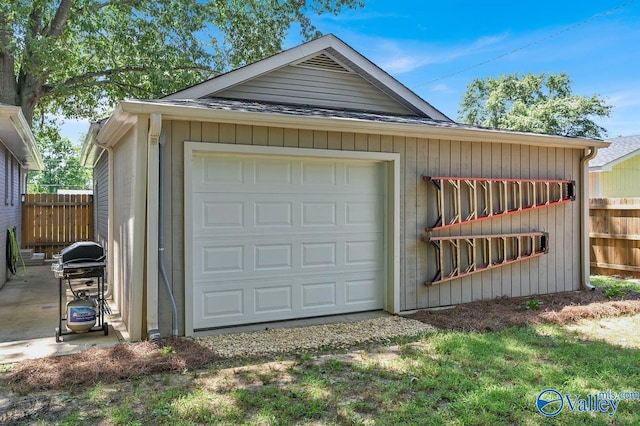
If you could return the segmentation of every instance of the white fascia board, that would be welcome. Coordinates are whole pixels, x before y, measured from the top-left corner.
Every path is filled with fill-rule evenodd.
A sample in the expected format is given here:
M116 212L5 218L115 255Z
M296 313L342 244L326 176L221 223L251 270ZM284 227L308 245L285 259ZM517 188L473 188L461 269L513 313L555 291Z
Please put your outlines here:
M128 101L122 101L117 107L96 135L95 142L102 147L114 147L138 120L139 114L130 114L129 112L125 112L122 107Z
M21 108L17 106L0 104L0 119L4 119L9 121L15 132L15 134L7 136L5 143L15 158L19 160L26 169L36 171L43 170L44 166L34 135L22 112Z
M383 135L455 140L475 142L489 142L510 144L580 149L609 146L608 142L592 139L571 138L560 136L476 128L442 127L416 124L376 122L348 118L299 116L287 114L235 111L222 110L189 106L161 104L141 101L123 101L118 107L120 115L150 114L155 112L162 113L164 120L186 120L209 121L299 129L378 134Z
M100 152L104 149L98 145L96 141L96 136L100 129L100 125L97 123L91 123L88 133L83 143L80 156L80 162L83 167L92 167L96 164L97 160L100 156Z

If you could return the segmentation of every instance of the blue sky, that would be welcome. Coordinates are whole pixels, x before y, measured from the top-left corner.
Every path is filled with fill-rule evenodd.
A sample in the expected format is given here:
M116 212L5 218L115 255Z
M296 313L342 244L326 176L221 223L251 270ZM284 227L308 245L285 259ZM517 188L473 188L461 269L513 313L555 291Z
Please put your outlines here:
M452 119L457 119L459 103L467 85L476 78L496 77L512 73L569 73L574 93L587 96L597 94L614 106L610 118L599 121L611 137L640 134L640 0L557 1L539 0L535 2L509 1L472 2L468 1L409 1L365 0L365 8L332 16L315 17L314 22L323 33L333 33ZM87 124L70 122L64 132L76 142L81 132L86 132ZM292 32L285 47L293 47L302 40Z

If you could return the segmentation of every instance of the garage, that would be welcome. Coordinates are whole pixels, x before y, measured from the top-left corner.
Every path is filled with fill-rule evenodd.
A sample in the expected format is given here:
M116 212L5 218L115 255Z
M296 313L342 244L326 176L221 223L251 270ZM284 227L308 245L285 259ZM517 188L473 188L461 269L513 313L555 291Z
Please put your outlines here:
M187 223L191 253L186 259L186 271L191 270L192 306L194 331L226 326L383 309L386 271L385 257L385 163L376 159L328 158L325 150L322 157L290 156L208 151L208 146L192 152L187 178L191 187L185 201Z
M93 126L87 144L108 149L109 169L109 274L114 283L114 299L133 340L164 334L193 336L218 333L220 328L269 322L382 309L392 314L420 309L444 307L480 300L573 291L588 286L588 195L585 179L587 161L605 141L479 128L456 123L334 36L329 35L203 82L162 99L122 101L108 120ZM525 182L575 181L575 202L525 204L514 209L503 202ZM520 251L520 237L545 234L545 249L535 256ZM479 214L491 193L501 207ZM444 213L449 215L446 228L433 226ZM484 256L483 247L492 242L492 256Z

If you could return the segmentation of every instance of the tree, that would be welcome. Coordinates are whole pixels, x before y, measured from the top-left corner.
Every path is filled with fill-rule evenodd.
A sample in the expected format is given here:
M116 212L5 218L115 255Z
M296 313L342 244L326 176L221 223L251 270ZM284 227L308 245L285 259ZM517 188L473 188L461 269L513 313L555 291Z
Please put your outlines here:
M284 39L293 24L298 24L304 39L310 39L320 35L307 15L327 13L337 14L344 9L364 6L360 0L65 0L1 0L0 5L0 102L20 106L28 122L32 124L35 108L40 108L41 114L50 113L71 117L95 118L124 97L152 98L173 92L212 76L215 71L224 71L281 51Z
M79 148L71 142L68 138L60 136L59 129L51 124L44 127L37 126L34 131L42 156L44 167L43 171L30 173L28 177L28 193L56 193L58 189L91 189L89 172L81 164L79 158Z
M481 126L521 131L579 137L603 138L607 131L592 119L598 117L608 117L612 107L596 95L589 97L572 94L570 77L566 74L525 74L520 77L516 74L504 75L496 79L490 77L485 80L476 79L468 87L462 99L458 120L464 123Z

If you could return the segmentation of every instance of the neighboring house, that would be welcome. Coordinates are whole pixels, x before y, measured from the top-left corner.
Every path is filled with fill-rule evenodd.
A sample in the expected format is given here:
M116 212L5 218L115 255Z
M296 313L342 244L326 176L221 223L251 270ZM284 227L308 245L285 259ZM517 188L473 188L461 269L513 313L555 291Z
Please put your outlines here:
M193 86L160 100L123 100L106 122L92 126L87 143L100 147L85 146L85 163L96 165L95 197L108 188L109 218L109 272L114 298L133 340L173 332L188 335L219 327L381 309L395 313L507 296L520 296L575 290L588 285L589 269L586 228L588 218L586 168L587 155L608 143L596 140L485 129L456 123L334 36L329 35ZM542 185L533 180L574 179L576 184L563 190L576 200L527 209L527 202L544 203L545 191L527 192L514 214L495 215L492 219L452 226L433 234L477 236L483 243L457 254L473 258L476 273L426 286L440 272L469 270L438 259L434 245L423 242L424 229L437 221L440 202L465 208L473 181L463 183L464 191L454 200L449 192L438 199L434 184L423 181L423 176L527 179L523 185ZM545 250L532 257L525 240L493 239L484 236L545 230ZM159 272L158 252L162 254L177 309L177 324L172 324L172 303ZM503 199L502 187L510 194L522 183L495 183L494 204ZM519 252L514 262L497 268L503 254Z
M0 104L0 195L0 232L0 254L0 288L3 287L10 275L8 270L7 257L3 254L7 253L7 234L9 229L14 229L17 242L21 242L22 222L22 195L26 190L26 182L27 172L31 170L41 170L44 166L33 135L19 107L4 104Z
M640 197L640 142L640 135L634 136L610 138L611 146L599 150L595 158L589 161L590 198L623 198Z

